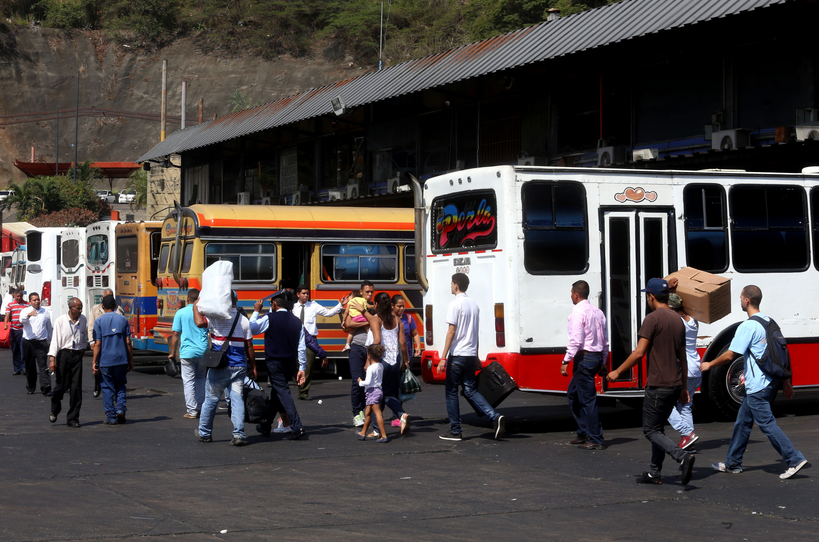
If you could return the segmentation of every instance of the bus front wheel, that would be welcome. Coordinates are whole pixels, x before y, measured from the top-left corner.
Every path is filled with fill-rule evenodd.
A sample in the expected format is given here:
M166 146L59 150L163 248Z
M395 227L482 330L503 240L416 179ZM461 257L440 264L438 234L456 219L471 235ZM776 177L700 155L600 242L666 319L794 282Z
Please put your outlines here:
M743 356L739 355L728 363L711 369L708 376L708 397L718 417L725 420L735 420L740 405L745 396L745 380L744 375L745 361ZM720 354L729 348L725 346Z

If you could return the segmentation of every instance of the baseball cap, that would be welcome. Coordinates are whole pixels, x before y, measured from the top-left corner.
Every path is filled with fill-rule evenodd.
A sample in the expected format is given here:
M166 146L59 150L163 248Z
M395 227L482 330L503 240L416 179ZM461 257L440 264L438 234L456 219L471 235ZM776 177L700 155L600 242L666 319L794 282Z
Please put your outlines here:
M657 278L653 278L648 281L646 288L640 291L648 293L655 295L668 295L670 292L669 285L665 279Z
M681 309L683 304L682 299L679 295L675 294L670 294L668 298L668 306L672 309L677 310Z

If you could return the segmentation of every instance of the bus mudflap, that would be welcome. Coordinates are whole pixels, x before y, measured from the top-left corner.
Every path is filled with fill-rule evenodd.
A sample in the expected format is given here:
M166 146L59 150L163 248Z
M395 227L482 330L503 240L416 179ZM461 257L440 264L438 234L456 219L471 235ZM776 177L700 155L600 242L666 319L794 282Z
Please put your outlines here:
M482 368L477 376L477 380L476 384L477 390L493 408L497 407L510 394L519 387L517 385L500 363L495 361Z

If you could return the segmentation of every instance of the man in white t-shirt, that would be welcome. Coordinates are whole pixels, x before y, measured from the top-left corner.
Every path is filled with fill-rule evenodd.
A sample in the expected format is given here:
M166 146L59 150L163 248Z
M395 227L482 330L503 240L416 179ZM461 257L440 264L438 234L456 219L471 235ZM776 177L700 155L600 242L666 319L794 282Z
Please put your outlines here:
M475 373L480 368L478 355L479 306L466 294L469 284L469 277L462 273L457 273L452 276L451 291L455 298L449 305L446 320L448 330L441 360L438 366L438 373L447 367L447 356L451 353L450 363L446 373L446 404L450 425L450 432L438 437L444 440L462 441L458 392L459 385L463 387L463 395L478 414L488 417L494 423L494 438L499 439L505 431L505 421L504 416L495 411L482 395L475 388Z

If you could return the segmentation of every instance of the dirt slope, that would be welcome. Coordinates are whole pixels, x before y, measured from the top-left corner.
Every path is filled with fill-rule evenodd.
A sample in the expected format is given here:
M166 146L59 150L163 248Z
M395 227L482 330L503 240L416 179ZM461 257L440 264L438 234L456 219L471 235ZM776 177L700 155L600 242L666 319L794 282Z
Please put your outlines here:
M188 125L198 122L198 98L204 98L204 120L230 112L230 94L239 87L251 101L262 103L276 100L305 89L323 85L362 73L349 67L346 61L329 64L322 60L282 58L267 62L259 58L202 54L191 39L183 39L149 56L132 48L107 40L101 32L61 31L36 27L14 31L11 50L0 51L0 115L75 108L77 93L77 69L80 73L79 107L94 107L159 114L161 101L161 60L168 59L168 115L181 115L181 82L188 81ZM126 118L81 118L79 122L78 160L133 161L159 141L160 128L158 122ZM38 123L19 124L0 129L0 186L26 178L13 164L15 160L29 161L32 145L38 161L54 162L58 123L51 120ZM59 161L73 161L74 118L61 118L59 129ZM168 123L168 134L178 129L178 124Z

